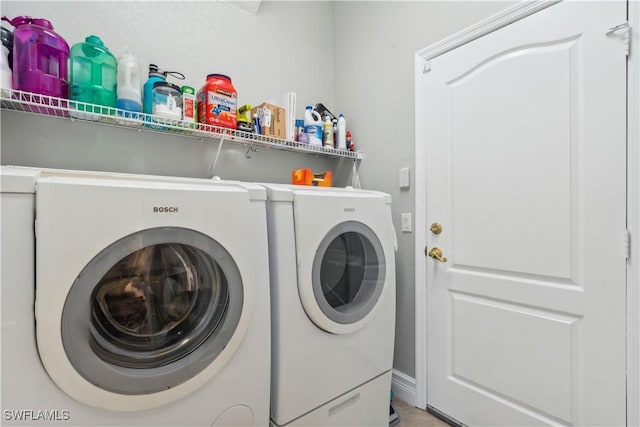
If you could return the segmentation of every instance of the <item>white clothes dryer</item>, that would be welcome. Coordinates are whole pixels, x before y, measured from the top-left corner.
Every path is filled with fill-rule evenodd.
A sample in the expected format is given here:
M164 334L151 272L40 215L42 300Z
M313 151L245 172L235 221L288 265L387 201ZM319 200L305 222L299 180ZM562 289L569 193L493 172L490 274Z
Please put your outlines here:
M36 169L4 166L0 171L1 206L2 376L2 425L221 426L266 425L269 419L270 347L270 317L265 190L257 185L213 182L209 180Z
M395 316L395 277L394 238L389 195L379 192L344 189L262 184L267 187L267 213L269 238L272 306L272 352L271 420L273 425L357 426L388 425L391 372L393 359Z

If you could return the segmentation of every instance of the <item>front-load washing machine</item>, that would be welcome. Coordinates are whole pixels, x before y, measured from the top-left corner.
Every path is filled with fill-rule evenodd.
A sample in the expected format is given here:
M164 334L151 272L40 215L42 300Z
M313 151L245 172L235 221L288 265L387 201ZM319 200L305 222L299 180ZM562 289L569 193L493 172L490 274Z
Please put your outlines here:
M379 192L343 189L264 184L267 188L267 208L272 298L272 352L271 420L273 425L354 426L380 426L388 424L391 374L393 356L395 317L395 284L394 233L391 216L390 196Z
M2 418L3 425L66 425L207 426L266 425L269 419L270 317L265 189L253 184L217 183L207 180L1 167L1 182Z

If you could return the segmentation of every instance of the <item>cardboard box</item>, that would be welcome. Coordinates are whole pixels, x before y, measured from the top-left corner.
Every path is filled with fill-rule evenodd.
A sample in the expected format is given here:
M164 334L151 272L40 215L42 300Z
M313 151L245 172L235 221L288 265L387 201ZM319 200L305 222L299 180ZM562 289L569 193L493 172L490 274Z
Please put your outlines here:
M251 114L252 118L256 113L260 119L262 131L262 135L269 136L282 139L286 139L286 130L285 109L275 105L267 103L263 103L251 109Z

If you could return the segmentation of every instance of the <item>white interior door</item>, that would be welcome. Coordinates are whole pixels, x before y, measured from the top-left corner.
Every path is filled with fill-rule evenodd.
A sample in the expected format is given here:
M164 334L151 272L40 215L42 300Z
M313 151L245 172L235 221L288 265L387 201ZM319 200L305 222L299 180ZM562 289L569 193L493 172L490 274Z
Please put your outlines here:
M561 2L431 60L431 70L424 74L426 115L417 119L425 121L427 225L441 223L440 235L427 230L427 249L441 248L445 262L426 257L428 326L427 405L467 425L625 425L625 182L626 146L625 126L626 60L622 39L604 36L608 29L626 20L626 2Z

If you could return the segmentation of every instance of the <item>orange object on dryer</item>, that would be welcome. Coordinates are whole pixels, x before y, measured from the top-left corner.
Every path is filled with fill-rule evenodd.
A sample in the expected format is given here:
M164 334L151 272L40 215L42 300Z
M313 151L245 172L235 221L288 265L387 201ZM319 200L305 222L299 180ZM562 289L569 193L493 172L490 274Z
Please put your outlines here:
M295 170L292 171L292 184L297 185L319 186L322 187L332 187L332 175L331 171L327 171L322 173L314 174L312 170L307 168Z

